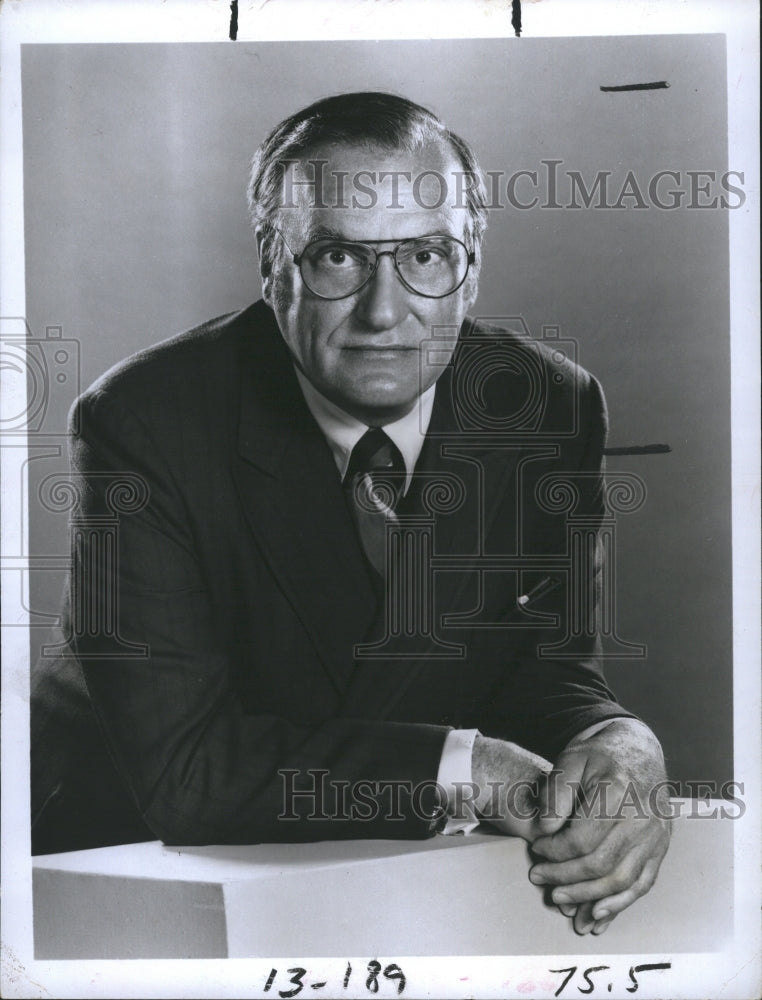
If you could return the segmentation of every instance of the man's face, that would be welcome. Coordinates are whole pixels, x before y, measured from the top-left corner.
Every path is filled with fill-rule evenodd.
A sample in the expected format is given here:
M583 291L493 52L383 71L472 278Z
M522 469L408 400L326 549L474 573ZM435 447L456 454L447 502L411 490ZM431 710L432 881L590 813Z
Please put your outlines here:
M276 314L279 327L299 369L320 392L340 407L368 425L383 425L408 413L419 395L435 382L453 351L460 326L476 295L476 272L473 265L462 287L442 298L428 298L410 291L401 281L390 256L381 256L374 276L359 291L336 301L315 296L305 285L286 247L275 246L273 274L263 276L263 296ZM293 167L292 208L283 208L278 224L289 247L299 255L312 240L327 235L350 241L372 241L376 251L392 250L399 240L432 235L452 235L474 250L466 207L453 207L458 201L455 172L463 169L449 150L439 144L426 147L415 154L346 146L320 147L309 154L309 160L324 160L322 196L316 199L314 185L297 183L316 177L312 165ZM429 170L445 178L446 196L440 207L428 208L441 199L442 187L434 173L423 176ZM423 344L437 337L435 359ZM354 178L375 193L375 199L354 185ZM361 171L376 172L375 184L370 178Z

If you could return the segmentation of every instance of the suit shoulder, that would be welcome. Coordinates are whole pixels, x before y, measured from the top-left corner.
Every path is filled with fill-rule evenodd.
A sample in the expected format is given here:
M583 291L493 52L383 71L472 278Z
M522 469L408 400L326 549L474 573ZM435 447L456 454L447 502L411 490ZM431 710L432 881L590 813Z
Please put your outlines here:
M216 384L227 382L225 375L234 368L241 341L266 319L262 312L266 307L260 302L246 309L222 315L143 349L119 362L95 380L78 401L85 404L108 398L139 405L149 398L177 396L184 399L198 398L199 391L207 392Z
M136 421L158 438L167 435L174 440L179 436L191 437L202 432L204 427L228 426L239 390L241 363L247 344L258 342L266 324L273 323L271 310L259 301L245 310L224 315L146 348L120 362L103 374L76 400L69 413L69 433L75 437L90 433L102 433L109 427L112 434L121 434L120 427Z
M464 326L458 346L454 367L455 396L463 403L473 399L473 407L485 411L485 427L513 433L556 433L567 435L582 427L594 413L602 414L605 421L605 403L602 391L596 379L574 359L571 342L559 338L533 339L525 328L508 327L471 319Z
M510 319L511 326L504 326L478 319L467 318L461 336L461 343L472 350L483 350L486 368L491 355L497 363L501 353L510 358L518 370L525 369L527 374L533 369L548 379L548 387L556 394L562 395L574 391L586 391L593 383L597 384L595 377L573 358L569 340L550 337L540 340L531 336L528 329L520 317Z

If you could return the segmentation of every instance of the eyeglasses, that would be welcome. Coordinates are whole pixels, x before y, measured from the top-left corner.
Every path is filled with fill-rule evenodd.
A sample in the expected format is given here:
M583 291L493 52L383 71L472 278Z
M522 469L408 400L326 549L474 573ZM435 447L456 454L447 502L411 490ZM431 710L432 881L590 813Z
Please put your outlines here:
M294 264L299 267L303 282L313 294L323 299L338 300L354 294L363 288L375 274L381 257L390 255L402 284L411 292L429 298L442 298L455 292L464 282L470 266L475 263L475 253L471 251L459 240L450 236L426 236L399 241L393 250L377 251L373 244L388 243L390 240L348 241L330 238L320 238L310 242L301 253L294 253L278 228L274 227L292 254Z

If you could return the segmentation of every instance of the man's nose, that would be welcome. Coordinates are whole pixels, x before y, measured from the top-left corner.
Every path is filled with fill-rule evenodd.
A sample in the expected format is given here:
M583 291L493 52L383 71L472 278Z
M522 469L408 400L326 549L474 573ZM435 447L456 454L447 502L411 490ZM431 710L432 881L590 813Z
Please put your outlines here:
M356 312L367 328L374 330L388 329L395 326L408 314L408 294L397 273L394 262L390 254L384 253L379 255L376 271L368 282L360 291Z

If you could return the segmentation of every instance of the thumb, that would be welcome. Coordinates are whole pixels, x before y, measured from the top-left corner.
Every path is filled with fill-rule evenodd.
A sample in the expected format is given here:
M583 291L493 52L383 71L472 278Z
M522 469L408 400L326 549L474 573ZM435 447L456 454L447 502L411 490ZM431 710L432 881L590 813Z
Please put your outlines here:
M578 797L586 762L586 755L578 751L561 753L553 769L547 775L538 795L538 835L551 835L559 831L573 814Z

